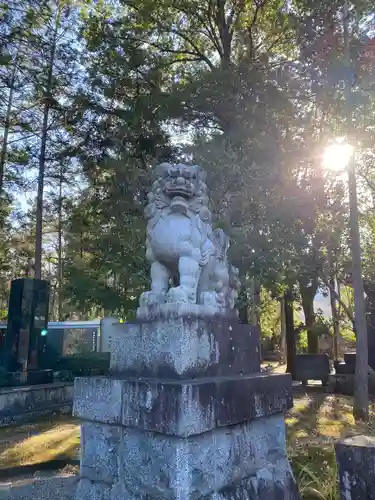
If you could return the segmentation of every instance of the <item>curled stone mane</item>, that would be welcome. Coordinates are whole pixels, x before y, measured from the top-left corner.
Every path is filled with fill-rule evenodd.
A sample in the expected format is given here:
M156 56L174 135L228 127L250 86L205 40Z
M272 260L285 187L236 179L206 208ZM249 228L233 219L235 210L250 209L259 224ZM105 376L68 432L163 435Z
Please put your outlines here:
M185 199L186 206L191 213L199 214L205 206L208 214L212 216L208 209L209 199L207 195L207 187L205 183L206 174L199 166L195 165L190 167L182 164L172 165L164 163L156 167L154 174L154 179L151 191L148 195L148 204L145 210L145 215L147 219L153 217L157 211L163 211L172 204L174 197L169 194L168 187L179 179L184 179L188 193Z

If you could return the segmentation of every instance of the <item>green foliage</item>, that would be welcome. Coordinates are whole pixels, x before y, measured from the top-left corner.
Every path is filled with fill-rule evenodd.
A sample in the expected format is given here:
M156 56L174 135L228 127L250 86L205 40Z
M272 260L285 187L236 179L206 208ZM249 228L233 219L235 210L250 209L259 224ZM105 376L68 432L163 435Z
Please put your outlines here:
M297 343L296 347L297 353L306 353L308 350L308 342L307 333L306 329L304 329L300 331L298 335Z
M262 337L269 338L276 337L280 337L281 319L281 310L279 301L272 298L267 290L263 289L261 291L260 318L261 332Z
M69 117L73 137L79 138L79 146L72 153L80 163L88 186L72 205L65 259L65 295L83 314L93 309L104 309L105 314L120 314L128 318L135 309L138 296L147 281L145 258L145 224L143 216L143 207L149 179L150 169L155 160L170 157L172 153L167 134L162 130L159 113L165 113L159 102L162 95L160 84L156 79L157 63L152 55L137 47L123 36L124 26L112 22L108 17L108 12L100 10L87 14L83 35L88 45L89 53L86 63L88 74L85 85L75 97Z

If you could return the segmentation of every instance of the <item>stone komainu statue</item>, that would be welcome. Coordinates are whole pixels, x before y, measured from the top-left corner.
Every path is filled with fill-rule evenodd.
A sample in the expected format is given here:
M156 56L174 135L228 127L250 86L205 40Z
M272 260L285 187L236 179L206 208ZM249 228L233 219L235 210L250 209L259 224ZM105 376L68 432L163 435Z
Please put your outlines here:
M175 165L164 163L156 167L156 179L148 196L148 204L145 210L145 215L148 220L147 231L146 254L147 260L151 262L151 290L141 294L138 316L149 309L164 303L184 303L202 305L215 314L225 314L234 309L239 289L238 269L229 264L227 254L229 246L229 239L222 229L212 230L211 214L208 205L207 187L205 183L205 173L198 165L190 166L182 164Z

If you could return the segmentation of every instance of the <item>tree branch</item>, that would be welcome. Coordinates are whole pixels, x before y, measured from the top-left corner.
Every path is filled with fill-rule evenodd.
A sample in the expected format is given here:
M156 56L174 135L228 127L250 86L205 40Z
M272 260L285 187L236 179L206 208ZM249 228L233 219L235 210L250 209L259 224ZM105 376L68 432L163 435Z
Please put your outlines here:
M173 34L179 37L189 44L196 52L189 55L194 55L198 56L201 60L207 64L211 70L214 69L214 65L210 60L199 48L192 40L188 35L179 30L171 28L169 29L165 29L165 25L155 18L156 17L151 16L152 23L154 22L160 33L168 33ZM137 11L141 10L135 5L135 2L128 3ZM165 49L160 47L159 50L168 50L170 49ZM150 43L149 41L145 43Z
M182 12L188 16L194 16L202 25L207 31L207 33L201 33L209 39L213 44L216 49L220 55L220 44L215 32L214 26L212 24L210 20L210 11L207 12L208 16L208 22L206 22L205 18L196 11L192 11L188 9L184 9L180 6L177 6L174 2L173 7L178 11ZM210 4L209 7L210 9Z
M171 30L172 33L175 34L184 40L193 47L193 48L196 52L196 55L200 57L202 61L203 61L208 65L211 70L212 70L216 67L214 65L206 55L201 52L199 48L195 45L189 37L189 36L185 35L184 33L177 30Z
M141 43L149 45L163 52L174 54L189 55L198 57L198 56L197 52L195 52L187 50L182 50L167 48L162 46L157 43L144 40L137 38L129 38L128 36L127 40L137 41ZM201 55L199 55L199 59L201 59Z
M370 189L375 193L375 183L368 178L363 172L358 172L358 175L363 178Z
M216 32L215 27L212 21L211 12L212 12L213 0L209 0L208 3L207 14L208 20L211 30L211 32L215 41L215 45L219 54L221 60L223 57L223 49L221 45L220 44L220 40L217 35Z

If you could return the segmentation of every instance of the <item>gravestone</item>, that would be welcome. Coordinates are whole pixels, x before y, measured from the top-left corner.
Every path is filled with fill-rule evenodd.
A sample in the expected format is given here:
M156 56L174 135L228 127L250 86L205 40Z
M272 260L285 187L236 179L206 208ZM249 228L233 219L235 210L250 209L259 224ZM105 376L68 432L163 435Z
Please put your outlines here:
M302 383L307 384L308 380L321 380L322 385L326 385L328 381L331 370L330 361L328 356L325 352L321 354L301 354L296 356L295 380L301 381Z
M49 283L43 280L26 278L12 280L11 286L8 313L7 329L1 358L2 369L7 375L7 385L14 385L26 383L35 384L52 382L53 376L52 370L44 370L42 364L42 359L46 349L46 338L42 336L42 331L47 328L48 322L49 297L50 291Z
M340 489L340 499L345 500L375 500L375 438L364 435L346 438L338 442L335 447L338 466Z
M222 230L212 230L203 171L198 167L164 164L159 167L146 210L148 220L147 237L147 257L151 264L151 290L141 295L136 324L113 324L110 377L77 378L75 382L74 415L81 419L81 470L76 500L169 499L207 499L296 500L299 495L286 453L284 411L292 406L291 379L290 374L266 374L260 372L259 335L256 328L239 323L234 306L239 287L238 271L229 264L227 254L229 242Z

